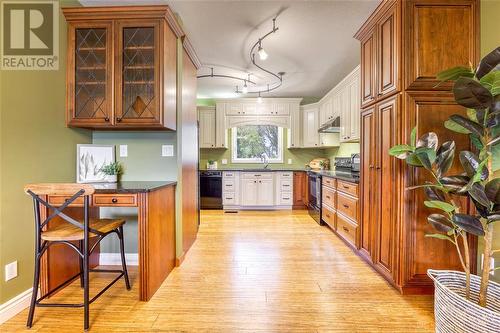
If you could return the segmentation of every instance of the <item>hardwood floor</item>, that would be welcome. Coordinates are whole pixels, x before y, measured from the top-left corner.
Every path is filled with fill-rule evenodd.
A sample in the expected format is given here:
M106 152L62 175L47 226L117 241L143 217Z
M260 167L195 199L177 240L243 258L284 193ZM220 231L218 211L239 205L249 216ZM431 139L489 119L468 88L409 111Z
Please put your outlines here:
M188 253L182 266L173 271L152 299L146 303L137 301L137 270L131 267L133 290L127 293L123 282L119 282L93 304L90 310L91 332L433 332L432 296L401 296L325 227L320 227L303 211L265 212L242 212L235 214L224 214L219 211L203 211L198 238ZM36 308L33 332L73 332L82 330L82 309ZM27 309L0 327L0 332L24 331L27 314ZM60 301L81 301L81 292L78 283L74 283L54 298ZM91 280L94 292L109 281L112 276L101 274Z

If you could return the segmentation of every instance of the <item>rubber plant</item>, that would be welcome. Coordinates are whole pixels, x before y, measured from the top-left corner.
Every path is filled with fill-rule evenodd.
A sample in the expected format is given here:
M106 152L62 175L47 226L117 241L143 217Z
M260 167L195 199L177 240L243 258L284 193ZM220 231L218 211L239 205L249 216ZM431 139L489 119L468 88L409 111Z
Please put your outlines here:
M486 307L488 285L491 271L490 258L500 249L492 250L494 224L500 220L500 179L498 175L500 153L500 46L483 58L475 70L471 67L455 67L439 73L437 78L442 81L453 81L453 92L455 101L467 109L467 116L453 114L444 124L447 129L469 136L472 149L458 152L458 159L463 170L460 174L449 175L448 172L452 166L457 153L454 141L447 141L439 145L436 133L430 132L423 135L417 140L415 127L411 133L410 144L396 145L390 149L389 154L403 160L410 166L425 169L433 176L433 180L409 189L424 189L427 199L423 205L440 211L429 215L427 219L437 233L425 235L454 243L466 276L466 298L470 300L470 259L468 239L469 234L483 238L484 246L480 288L478 302L480 306ZM460 205L461 197L468 197L475 206L474 211L464 209L464 205Z

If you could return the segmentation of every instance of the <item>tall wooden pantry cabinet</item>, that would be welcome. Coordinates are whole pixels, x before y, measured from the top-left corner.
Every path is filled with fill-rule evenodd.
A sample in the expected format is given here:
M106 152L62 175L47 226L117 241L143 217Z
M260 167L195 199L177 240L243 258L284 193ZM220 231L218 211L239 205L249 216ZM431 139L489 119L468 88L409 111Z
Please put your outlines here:
M426 218L431 211L423 205L424 193L420 190L408 191L407 187L424 182L427 176L422 170L408 166L388 154L388 149L395 144L408 142L411 130L416 126L418 137L429 131L437 132L441 141L456 140L458 150L470 147L467 138L444 129L443 122L452 114L465 113L465 109L454 103L449 84L437 85L436 74L441 70L460 65L476 64L479 57L479 0L383 0L355 35L361 45L361 192L360 255L401 292L411 294L430 293L434 289L426 274L427 269L461 269L454 247L447 242L425 237L426 233L432 233L432 227L428 225ZM475 256L475 243L473 239L471 247ZM458 171L450 169L450 174Z

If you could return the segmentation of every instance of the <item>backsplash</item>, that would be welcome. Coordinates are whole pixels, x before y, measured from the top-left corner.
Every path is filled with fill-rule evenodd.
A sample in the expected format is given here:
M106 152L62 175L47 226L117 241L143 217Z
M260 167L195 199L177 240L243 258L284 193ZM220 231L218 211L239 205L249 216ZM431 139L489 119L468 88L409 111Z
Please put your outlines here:
M360 144L358 143L341 143L339 147L331 148L330 148L325 151L326 157L330 159L331 166L333 164L335 157L349 157L353 154L356 153L360 153Z

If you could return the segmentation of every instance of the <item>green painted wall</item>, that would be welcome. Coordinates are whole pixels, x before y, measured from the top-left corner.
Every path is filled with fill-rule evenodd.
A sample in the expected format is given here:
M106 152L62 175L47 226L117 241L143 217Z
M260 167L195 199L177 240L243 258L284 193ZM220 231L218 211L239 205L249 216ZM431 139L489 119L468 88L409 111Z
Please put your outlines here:
M500 12L500 0L481 0L481 56L484 56L497 47L500 46L499 20ZM495 227L495 232L493 240L493 249L500 249L500 225L496 224ZM496 266L500 266L500 253L498 253L494 256L495 260ZM492 279L500 282L500 273L498 270ZM494 156L494 162L497 166L500 162L500 156ZM482 242L479 242L479 253L482 253ZM500 172L497 172L495 176L500 178ZM478 261L482 260L481 259L479 254ZM478 270L481 266L478 263Z
M291 168L296 169L303 169L306 163L308 163L311 159L319 157L326 157L325 153L325 149L290 149L284 148L284 157L283 159L284 163L274 163L270 164L270 168L275 169ZM261 167L262 163L231 163L232 146L231 144L229 149L209 149L205 148L200 150L200 169L206 169L207 160L214 160L218 162L218 169L245 168L250 168ZM286 148L287 136L287 131L283 131L283 144ZM228 163L227 165L222 165L221 159L227 159ZM228 141L231 141L231 128L228 131ZM288 164L288 158L292 159L292 164Z
M31 182L71 182L75 180L76 143L91 143L91 131L70 129L65 127L65 72L66 26L64 18L60 15L60 62L58 71L2 71L0 78L0 104L1 108L0 137L1 146L0 155L1 166L0 197L0 223L1 227L0 240L0 304L30 288L32 283L34 262L34 220L31 200L23 191L24 185ZM4 265L13 261L18 261L18 277L6 282L4 280ZM62 5L74 4L74 2L62 1Z

